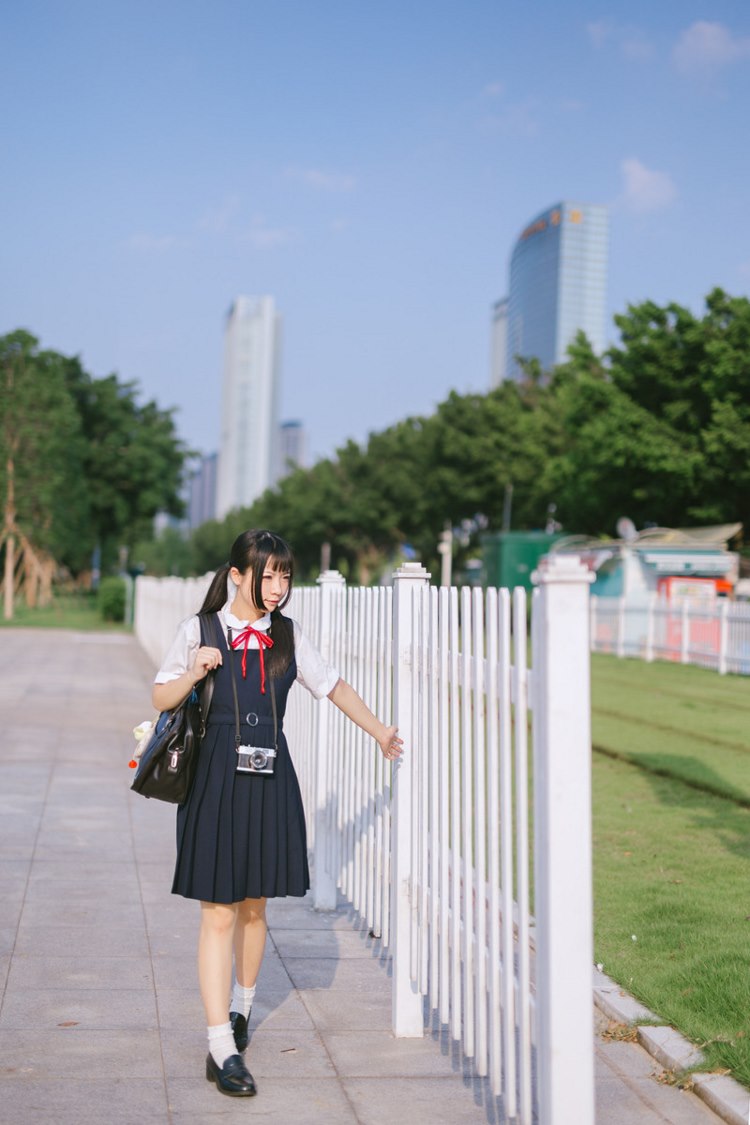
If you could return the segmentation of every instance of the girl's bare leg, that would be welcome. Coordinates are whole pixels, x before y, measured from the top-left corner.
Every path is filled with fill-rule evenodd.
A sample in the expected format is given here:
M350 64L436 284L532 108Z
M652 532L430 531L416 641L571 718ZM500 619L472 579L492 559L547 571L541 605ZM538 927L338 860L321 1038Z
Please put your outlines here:
M228 1020L228 1001L231 989L232 971L232 951L239 904L230 905L201 902L201 921L198 950L198 972L201 995L205 1010L207 1026L224 1025Z
M234 933L235 970L238 983L248 989L255 984L262 960L265 946L267 928L265 914L266 898L248 899L236 905L238 912L237 922Z

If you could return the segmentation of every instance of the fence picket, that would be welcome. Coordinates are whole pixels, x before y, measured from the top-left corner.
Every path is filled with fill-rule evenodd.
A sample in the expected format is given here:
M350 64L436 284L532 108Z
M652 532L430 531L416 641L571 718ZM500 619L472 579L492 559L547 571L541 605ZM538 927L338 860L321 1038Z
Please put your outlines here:
M528 803L529 797L528 746L528 695L526 590L517 587L513 593L513 618L512 622L514 650L513 685L516 800L516 894L518 923L517 932L518 966L517 1007L518 1038L519 1125L532 1125L532 1018L530 953L531 949L530 862ZM506 616L509 612L507 591L500 591L506 603Z

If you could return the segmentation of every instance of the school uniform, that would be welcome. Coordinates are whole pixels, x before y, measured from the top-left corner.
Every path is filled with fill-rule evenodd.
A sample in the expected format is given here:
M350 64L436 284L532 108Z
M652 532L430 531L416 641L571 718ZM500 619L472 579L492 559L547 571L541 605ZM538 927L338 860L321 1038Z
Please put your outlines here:
M304 896L310 885L305 819L299 785L283 729L287 697L296 680L318 698L326 697L340 679L336 669L327 664L294 621L294 655L285 673L273 679L265 668L268 658L255 634L247 634L238 649L228 647L228 629L234 639L242 635L247 623L231 615L228 602L214 618L223 660L214 673L214 691L193 785L185 803L177 808L177 857L172 892L192 899L227 904L258 897ZM155 681L163 684L183 674L192 664L197 648L209 642L197 614L182 623ZM238 772L237 768L236 719L232 675L237 692L242 746L274 748L274 724L271 690L276 696L276 755L272 774ZM269 613L251 625L253 630L267 635L272 620Z

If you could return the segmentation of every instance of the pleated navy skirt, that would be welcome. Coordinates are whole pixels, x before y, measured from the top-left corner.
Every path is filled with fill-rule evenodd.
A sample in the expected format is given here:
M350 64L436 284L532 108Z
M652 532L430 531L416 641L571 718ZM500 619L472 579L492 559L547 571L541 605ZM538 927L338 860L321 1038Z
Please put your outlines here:
M240 653L230 654L221 632L224 660L215 673L215 688L193 786L185 803L177 809L177 858L172 892L193 900L229 904L249 898L303 896L310 887L304 812L298 781L283 732L283 720L288 692L297 677L294 659L283 676L273 679L277 711L277 754L273 775L237 772L236 731L230 660L234 662L241 723L240 730L243 746L273 746L274 729L270 677L266 680L266 694L261 694L258 650L247 651L247 678L242 678Z

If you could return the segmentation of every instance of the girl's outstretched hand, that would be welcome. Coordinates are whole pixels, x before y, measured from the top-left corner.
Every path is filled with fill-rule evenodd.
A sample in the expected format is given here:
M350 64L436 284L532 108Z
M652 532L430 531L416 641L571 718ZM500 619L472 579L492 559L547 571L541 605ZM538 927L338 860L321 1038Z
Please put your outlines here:
M383 734L377 739L384 757L390 761L396 760L403 754L403 741L397 735L398 728L394 726L384 728Z

